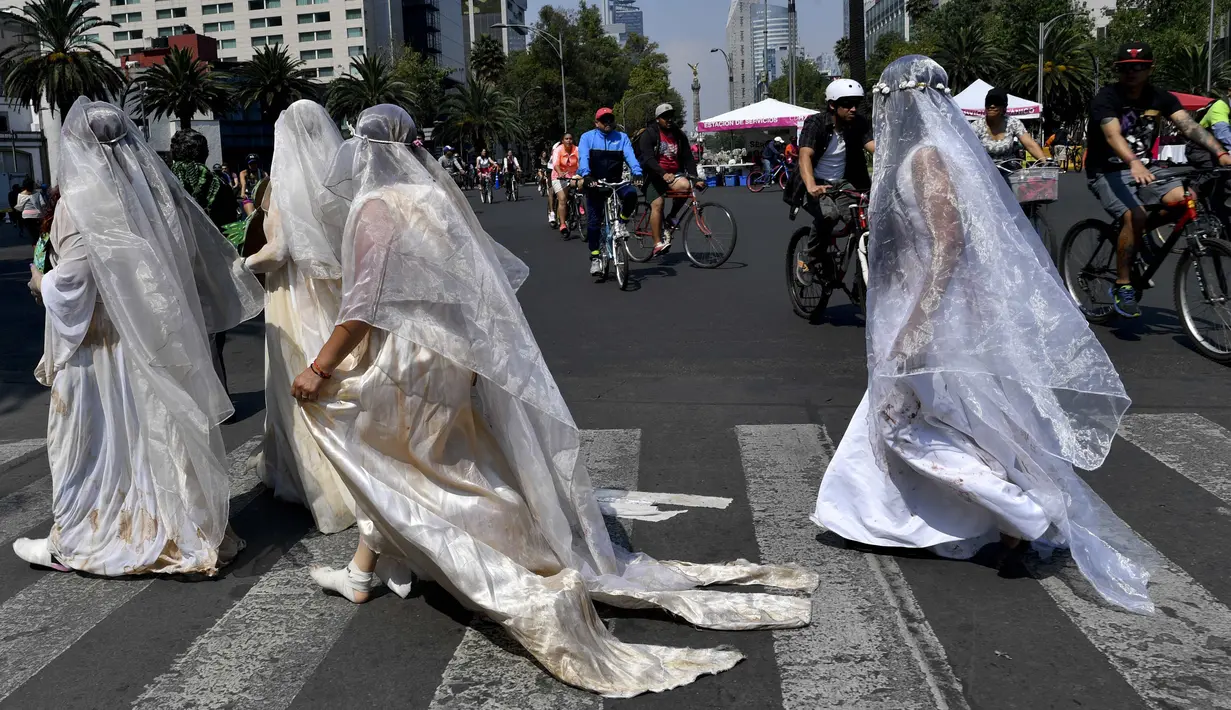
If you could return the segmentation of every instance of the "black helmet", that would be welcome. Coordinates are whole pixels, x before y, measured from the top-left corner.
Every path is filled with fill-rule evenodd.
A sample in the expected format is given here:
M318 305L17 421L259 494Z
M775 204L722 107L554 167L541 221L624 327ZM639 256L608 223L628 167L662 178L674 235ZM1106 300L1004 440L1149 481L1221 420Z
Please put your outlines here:
M259 162L259 156L254 153L252 154L248 154L246 159L248 163Z
M220 163L217 163L213 164L212 169L215 171L221 170L221 166L222 167Z

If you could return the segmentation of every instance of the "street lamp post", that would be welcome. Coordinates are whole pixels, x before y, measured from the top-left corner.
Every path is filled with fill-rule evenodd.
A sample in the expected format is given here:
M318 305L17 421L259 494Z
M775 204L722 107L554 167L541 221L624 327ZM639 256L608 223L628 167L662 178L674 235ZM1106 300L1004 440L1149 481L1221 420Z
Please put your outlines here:
M729 104L729 110L734 110L734 79L732 62L728 54L722 48L714 48L710 50L713 53L717 52L722 54L726 63L728 70Z
M566 92L563 35L562 30L560 35L554 36L545 31L538 28L522 24L513 24L500 23L492 25L492 29L512 29L535 33L545 40L552 49L556 52L560 59L563 127L565 131L569 130L567 118L567 97Z
M1206 88L1207 94L1212 94L1212 65L1214 49L1213 45L1214 37L1215 5L1215 0L1210 0L1210 5L1207 52L1207 81Z
M1039 23L1037 88L1036 95L1037 102L1042 108L1043 102L1043 92L1044 72L1043 68L1044 62L1044 48L1046 39L1054 24L1061 19L1067 16L1085 14L1081 12L1066 12L1055 17L1046 23Z

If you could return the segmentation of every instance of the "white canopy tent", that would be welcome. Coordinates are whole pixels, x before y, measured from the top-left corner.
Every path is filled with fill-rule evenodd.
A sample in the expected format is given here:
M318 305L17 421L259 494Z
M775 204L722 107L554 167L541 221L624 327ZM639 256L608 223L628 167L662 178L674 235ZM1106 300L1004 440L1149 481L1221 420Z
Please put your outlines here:
M754 129L799 128L808 116L818 111L797 106L770 98L697 122L697 131L701 133L723 131L732 131Z
M993 87L982 80L977 80L953 98L967 117L982 117L986 114L984 101L987 94ZM1023 119L1037 119L1041 117L1043 107L1039 104L1010 94L1008 98L1007 115Z

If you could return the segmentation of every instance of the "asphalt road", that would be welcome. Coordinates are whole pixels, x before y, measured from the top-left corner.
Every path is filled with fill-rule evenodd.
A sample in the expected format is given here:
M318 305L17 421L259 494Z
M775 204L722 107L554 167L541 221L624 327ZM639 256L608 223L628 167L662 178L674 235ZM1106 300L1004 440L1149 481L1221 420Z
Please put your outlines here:
M811 628L786 632L721 633L695 630L657 615L603 610L624 640L672 645L735 645L748 659L731 671L666 694L607 702L558 685L528 661L493 626L476 621L433 584L406 602L389 595L357 608L314 591L302 567L312 560L344 560L354 543L353 532L321 539L304 512L274 500L242 466L263 421L261 325L250 322L232 333L225 353L240 420L224 429L233 462L233 522L250 546L224 576L212 581L96 580L37 572L0 548L0 708L324 708L376 706L418 708L970 708L978 710L1061 708L1231 708L1231 583L1224 543L1231 531L1231 393L1226 370L1194 353L1177 325L1165 269L1138 322L1096 329L1134 399L1133 417L1103 468L1085 475L1097 492L1164 556L1152 589L1161 612L1145 618L1108 610L1064 564L1033 563L1034 579L1002 579L990 567L917 555L852 551L808 522L820 476L866 386L863 319L836 296L833 319L813 325L792 315L783 282L786 243L793 228L777 195L726 188L705 195L731 209L741 229L734 257L720 270L697 270L679 253L631 269L636 288L627 293L587 276L588 254L579 241L564 243L545 225L545 201L531 190L519 204L474 205L488 230L529 264L532 276L518 295L587 443L586 454L601 486L707 497L663 508L684 511L662 522L620 521L636 547L658 557L710 562L740 558L807 564L821 573ZM42 349L42 315L24 291L29 251L7 232L0 240L0 322L7 337L0 341L0 542L47 531L47 467L36 440L45 435L47 396L30 375ZM1079 176L1063 176L1062 200L1046 216L1056 233L1098 211Z

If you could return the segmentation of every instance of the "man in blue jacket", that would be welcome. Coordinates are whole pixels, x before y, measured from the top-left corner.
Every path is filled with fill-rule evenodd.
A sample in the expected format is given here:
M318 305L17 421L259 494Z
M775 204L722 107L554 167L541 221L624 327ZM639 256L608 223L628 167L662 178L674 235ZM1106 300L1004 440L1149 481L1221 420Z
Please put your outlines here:
M615 129L615 118L611 108L600 108L595 115L595 128L582 135L578 148L578 176L586 181L587 236L591 260L590 273L593 277L603 272L601 256L601 228L605 206L610 190L593 186L594 181L621 182L624 163L628 165L634 177L641 178L642 170L627 134ZM618 224L614 228L627 235L626 223L635 211L638 200L638 190L630 185L625 185L617 190L621 205Z

